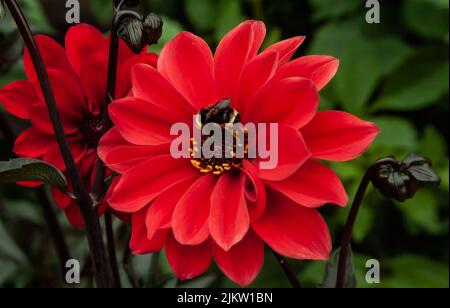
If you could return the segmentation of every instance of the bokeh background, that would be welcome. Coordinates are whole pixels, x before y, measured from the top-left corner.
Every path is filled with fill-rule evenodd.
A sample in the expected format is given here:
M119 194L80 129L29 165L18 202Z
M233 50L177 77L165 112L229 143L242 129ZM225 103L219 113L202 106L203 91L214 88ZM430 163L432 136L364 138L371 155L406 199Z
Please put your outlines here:
M399 159L412 152L430 157L443 180L440 187L426 187L414 199L402 204L386 200L375 189L369 191L356 226L354 240L354 258L359 287L449 287L449 161L448 157L449 29L449 0L409 0L381 1L381 24L366 24L364 0L145 0L139 9L142 13L152 11L164 16L165 26L161 45L151 48L156 51L181 30L188 30L204 37L213 48L224 34L243 20L250 18L264 20L269 28L266 45L295 35L307 35L307 40L297 55L324 54L335 56L341 60L340 70L334 81L322 92L321 109L343 109L378 124L383 131L369 152L354 162L340 163L333 166L345 182L350 196L354 196L358 184L366 168L375 160L386 155L394 155ZM57 258L45 220L43 208L38 200L43 198L36 191L20 188L15 185L1 185L0 190L0 287L62 287ZM22 5L35 33L46 33L61 41L68 26L65 22L65 0L21 0ZM23 46L10 17L6 16L0 23L0 87L13 81L24 78L21 57ZM171 287L176 283L163 256L150 255L142 257L133 257L125 267L133 268L133 284L139 287ZM71 228L55 208L69 245L71 256L80 260L83 266L82 286L90 286L93 282L89 279L90 267L86 254L87 245L82 232ZM111 0L81 0L83 22L88 22L107 32L111 16ZM287 280L271 255L267 255L263 272L252 287L289 287ZM1 111L0 156L2 160L13 157L8 138L24 129L24 124ZM304 285L313 287L321 285L325 264L321 262L292 262L292 265ZM349 210L327 207L322 210L337 244ZM183 285L187 287L234 287L214 266L206 276ZM368 285L365 281L365 263L369 258L381 261L382 273L380 285ZM130 227L115 220L119 258L123 254ZM125 286L133 285L125 274L122 281ZM6 122L12 130L5 130Z

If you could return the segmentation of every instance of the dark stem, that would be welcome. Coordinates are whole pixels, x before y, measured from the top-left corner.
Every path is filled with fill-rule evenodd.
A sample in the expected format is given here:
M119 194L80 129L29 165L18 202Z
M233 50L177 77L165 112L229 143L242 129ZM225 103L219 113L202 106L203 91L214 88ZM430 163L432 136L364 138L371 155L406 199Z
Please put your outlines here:
M7 143L8 149L11 149L13 147L15 138L15 135L12 129L7 121L8 121L1 111L0 112L0 127L4 136L5 142Z
M122 14L121 9L125 2L126 1L121 1L116 8L114 6L114 14L111 29L108 63L107 87L107 91L104 105L102 106L103 120L103 134L107 133L112 126L111 120L109 116L108 109L109 104L115 99L116 92L117 69L119 50L119 38L117 33L119 28ZM97 168L92 191L92 195L96 203L98 204L104 196L105 188L106 166L99 158L97 161Z
M380 166L387 163L395 163L395 160L391 158L384 158L374 163L366 172L361 182L352 205L344 230L342 238L337 277L336 288L344 288L346 276L347 260L351 246L351 242L354 228L358 214L362 204L362 202L373 177Z
M117 66L119 47L119 39L117 36L116 30L113 21L111 32L109 52L108 69L107 86L107 90L105 103L102 108L103 116L103 121L104 125L103 129L103 133L106 133L111 127L111 122L108 111L108 106L115 97L116 86L117 70ZM103 197L105 188L106 167L101 159L97 158L97 167L92 193L95 201L99 203ZM115 17L112 19L115 20Z
M53 203L49 197L48 193L44 187L40 187L36 189L36 194L40 202L46 222L53 240L58 257L63 281L65 281L66 266L66 262L70 259L70 254L60 225L53 207Z
M105 222L107 238L107 242L108 252L110 264L112 270L112 274L114 279L114 286L117 288L121 288L120 276L118 266L116 251L115 243L115 239L111 213L108 210L105 214Z
M286 275L291 284L292 284L293 288L298 289L303 287L295 274L290 267L286 259L275 251L272 252Z
M110 272L106 266L107 262L105 247L102 238L100 225L97 214L94 212L92 199L85 187L79 174L69 146L66 137L63 125L59 114L50 82L40 53L28 23L16 0L4 0L15 21L27 47L40 82L40 85L42 90L58 144L64 161L69 179L72 185L73 191L86 225L88 241L94 266L94 270L98 287L111 287Z

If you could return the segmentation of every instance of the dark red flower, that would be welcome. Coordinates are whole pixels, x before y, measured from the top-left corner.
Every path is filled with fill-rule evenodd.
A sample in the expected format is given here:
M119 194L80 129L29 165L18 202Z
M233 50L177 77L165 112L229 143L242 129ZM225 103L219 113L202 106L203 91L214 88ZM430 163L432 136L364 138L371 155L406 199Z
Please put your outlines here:
M319 161L348 161L356 158L366 150L380 131L375 125L343 112L334 111L318 112L319 98L318 92L332 79L338 68L338 60L328 56L309 56L289 61L305 38L299 37L280 42L258 54L266 33L264 23L249 20L232 30L220 43L214 55L202 39L190 33L183 32L165 46L160 56L157 69L147 65L136 65L132 71L132 96L112 102L109 112L116 126L100 141L99 154L109 167L120 175L114 182L108 196L109 203L116 210L132 214L133 233L130 245L135 254L144 254L166 249L167 258L175 274L182 279L191 279L205 272L213 259L221 270L231 279L242 286L249 285L259 273L264 260L264 243L283 256L296 259L324 260L329 257L331 246L329 231L317 208L328 203L346 206L348 199L344 187L335 173ZM244 159L237 162L229 171L220 169L220 162L211 161L209 166L199 166L199 161L192 159L174 159L169 153L170 143L176 137L169 135L172 124L180 122L192 125L192 116L225 99L230 99L232 109L239 112L241 123L279 123L279 164L273 171L260 169L259 159Z
M108 40L96 29L84 23L71 28L66 34L65 49L50 37L39 35L35 37L43 58L51 83L69 143L80 173L86 183L90 188L92 182L94 166L97 158L97 146L102 132L103 122L99 107L106 101L106 86L108 54L109 45ZM64 171L65 167L56 140L36 73L29 55L26 49L24 59L24 64L27 80L13 82L0 90L0 102L8 112L20 118L30 121L31 127L24 131L15 141L14 152L19 156L29 158L39 158L52 164ZM131 81L130 76L132 66L137 63L145 63L156 67L157 55L147 53L135 54L121 41L118 70L117 91L117 97L125 97L131 89ZM55 189L53 193L54 198L59 207L63 208L72 224L81 227L83 223L78 208L71 198ZM26 183L32 186L40 184ZM103 205L101 212L105 209Z

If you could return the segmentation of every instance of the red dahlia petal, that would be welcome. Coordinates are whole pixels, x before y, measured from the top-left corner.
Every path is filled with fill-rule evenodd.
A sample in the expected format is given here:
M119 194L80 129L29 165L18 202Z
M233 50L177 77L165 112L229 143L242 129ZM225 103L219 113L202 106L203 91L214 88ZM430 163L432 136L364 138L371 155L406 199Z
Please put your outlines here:
M206 241L210 234L208 225L211 205L211 195L216 183L216 176L209 174L199 178L185 193L176 205L172 220L172 226L175 238L180 244L187 245L198 245Z
M132 79L133 87L132 89L134 96L145 101L151 102L159 107L164 109L169 113L177 117L177 119L183 119L189 123L192 121L192 116L198 112L191 103L186 100L174 87L171 83L154 68L144 64L138 64L132 68Z
M158 106L150 102L141 100L133 97L128 97L116 101L110 105L109 110L110 116L116 127L122 136L129 142L136 145L158 145L170 143L175 138L170 135L171 126L178 121L174 116Z
M278 155L275 168L269 169L263 169L260 162L268 162L269 159L261 160L263 159L255 159L253 162L259 170L259 175L261 179L272 181L278 181L285 180L293 174L311 157L311 153L307 147L302 135L298 130L284 125L279 125L278 130L278 136L274 136L278 143L277 147L273 154ZM267 138L269 139L270 135L270 131L268 128ZM270 141L267 141L267 145L270 145Z
M43 61L47 70L52 69L59 70L64 72L75 78L76 74L71 65L66 55L64 48L58 43L51 38L47 36L43 35L36 35L35 38L36 43L42 56ZM37 81L37 76L31 58L27 49L25 47L24 58L24 64L25 72L27 76L29 81Z
M51 194L56 205L61 209L65 209L70 206L70 205L72 201L71 197L67 194L56 188L52 187L51 190Z
M128 59L119 67L118 71L116 93L116 98L121 98L127 96L130 91L132 87L131 75L133 67L138 64L146 64L156 68L159 57L157 54L149 53L142 53L132 57Z
M210 49L207 43L200 38L190 33L182 32L166 45L162 51L158 63L158 69L164 77L168 79L183 96L199 109L210 105L218 101L215 90L214 75L214 60Z
M78 75L81 73L83 64L92 54L101 53L105 56L107 56L108 47L106 40L101 32L92 26L85 24L80 24L70 28L66 34L65 43L67 56Z
M32 127L27 129L16 139L15 144L13 150L18 156L30 158L36 158L41 156L45 154L52 146L56 145L56 139L54 135L46 134L35 128Z
M69 206L65 208L65 212L66 216L70 223L74 228L83 228L85 225L84 220L81 214L80 210L78 206L75 202L71 202Z
M220 177L211 196L211 209L209 219L209 228L211 236L214 240L223 250L228 251L235 245L240 242L247 233L249 229L250 220L245 197L245 183L246 177L244 173L235 174L233 173L226 173Z
M243 23L228 33L221 41L216 51L214 59L215 61L215 73L218 95L219 99L234 98L236 93L237 87L245 65L256 55L263 41L266 32L264 23L257 21L248 21Z
M24 119L28 119L28 111L31 106L40 101L35 91L33 83L29 81L16 81L0 89L0 104L11 114L17 117Z
M53 146L49 148L45 155L43 156L43 160L53 165L57 168L63 171L66 170L66 167L61 154L58 144L54 144ZM69 138L68 140L70 148L74 157L75 163L79 163L85 154L87 149L86 145L80 140L76 138Z
M232 248L227 252L223 250L217 245L213 245L213 255L217 265L225 275L236 283L243 287L250 285L258 275L260 272L264 262L264 243L254 232L250 230L243 240Z
M145 221L147 214L148 208L145 208L137 212L132 215L132 235L130 243L130 247L133 254L142 255L158 252L162 250L166 241L168 230L158 231L153 238L149 239L147 236L147 232L146 228Z
M29 113L28 117L34 127L43 133L48 134L54 134L54 130L52 125L48 111L46 106L44 102L39 102L30 107L28 111ZM76 132L78 128L72 127L67 127L67 125L64 127L66 134L72 134Z
M184 180L198 176L198 172L185 160L175 160L169 155L165 155L149 159L131 169L121 176L120 179L115 187L111 196L108 200L109 203L115 210L127 213L133 213L140 210L152 201L164 190Z
M266 204L266 192L264 183L259 177L257 168L248 160L243 160L243 168L241 169L246 175L245 190L245 194L247 202L250 219L251 224L252 223L260 218L263 214L265 210Z
M87 106L81 86L78 80L70 75L62 71L61 70L51 70L47 70L57 105L58 109L60 115L67 133L72 133L78 130L80 123L84 116L87 110ZM41 99L41 106L46 108L44 97L40 88L40 84L35 81L35 88L37 91L38 95ZM39 114L44 117L43 121L48 123L47 127L51 127L51 122L49 119L48 112L46 117L44 111ZM30 113L31 122L34 112L34 111ZM52 133L53 129L52 130L47 132Z
M175 185L164 191L159 195L151 205L148 212L146 221L148 236L151 239L159 229L170 229L172 225L172 217L176 206L179 201L185 193L191 186L194 181L193 179L189 179Z
M275 51L279 53L279 64L280 66L288 62L293 56L305 39L305 37L303 36L299 36L282 41L271 46L264 50L264 53L268 52Z
M297 59L286 64L280 68L276 75L275 79L282 79L292 77L301 77L312 80L316 86L318 90L322 90L335 75L339 66L339 60L329 56L306 56Z
M42 132L46 134L53 135L54 131L47 107L45 103L41 102L35 104L29 108L29 119L35 128ZM79 125L77 125L77 121L71 117L66 116L63 112L59 112L62 120L65 132L67 135L71 135L77 132L79 128Z
M313 158L334 161L347 161L355 159L363 153L372 143L378 134L380 130L375 124L364 121L348 113L337 111L327 111L323 112L319 112L316 116L302 131L309 149L311 150Z
M124 173L150 158L157 156L165 155L170 152L170 144L155 146L138 146L131 144L124 139L117 130L115 127L102 137L98 150L98 153L103 162L112 170L121 174Z
M274 51L275 52L268 52L257 56L250 61L244 68L238 89L238 98L233 100L233 107L238 110L245 109L245 106L250 102L252 97L273 77L277 70L278 66L278 53Z
M82 87L84 92L87 97L89 110L91 114L98 115L100 112L101 107L106 101L106 89L108 65L107 57L101 52L91 54L81 65L80 78Z
M300 206L278 193L270 191L268 195L268 199L266 211L263 217L258 221L252 225L257 234L273 249L280 254L289 258L297 259L316 260L327 260L331 251L331 240L329 231L325 222L317 210L307 208Z
M254 96L252 101L246 107L242 116L244 122L263 123L278 123L287 125L299 130L312 120L317 113L319 104L319 95L312 81L302 78L289 78L270 82L258 95Z
M348 197L341 181L337 175L329 168L313 160L308 160L296 173L284 181L274 182L266 182L272 187L300 205L313 208L321 206L328 203L336 204L345 207L348 202Z
M171 233L167 238L166 247L165 245L167 259L172 270L176 276L182 280L186 280L195 278L201 275L209 269L212 259L209 240L200 245L194 246L184 246L177 242Z

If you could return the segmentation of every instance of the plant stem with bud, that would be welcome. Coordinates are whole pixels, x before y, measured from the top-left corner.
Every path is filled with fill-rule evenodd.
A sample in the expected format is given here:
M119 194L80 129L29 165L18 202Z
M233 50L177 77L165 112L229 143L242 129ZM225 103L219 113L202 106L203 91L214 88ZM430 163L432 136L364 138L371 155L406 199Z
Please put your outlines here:
M379 160L372 165L366 172L361 182L351 208L345 227L341 243L341 247L339 259L336 288L344 288L346 278L347 260L351 246L351 242L354 228L358 214L362 204L364 197L371 182L381 166L392 165L392 166L398 163L394 158L388 157Z
M75 198L85 222L90 250L93 263L97 286L102 288L111 286L110 272L107 266L106 252L102 238L102 233L98 217L93 208L93 202L79 174L65 134L64 128L58 111L56 102L43 60L28 23L16 0L4 0L5 3L12 15L15 21L27 47L40 82L41 87L56 137L67 171L68 176L72 185Z

